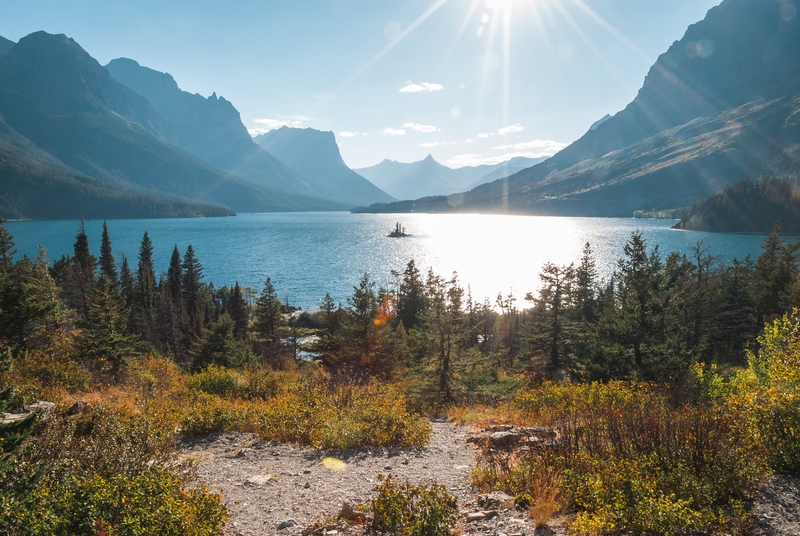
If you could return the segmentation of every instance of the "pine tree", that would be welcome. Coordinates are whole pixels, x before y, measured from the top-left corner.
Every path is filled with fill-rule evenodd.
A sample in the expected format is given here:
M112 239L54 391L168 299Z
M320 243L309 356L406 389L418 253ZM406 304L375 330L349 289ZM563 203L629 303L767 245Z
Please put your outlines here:
M134 299L134 295L135 283L133 275L128 262L127 257L123 256L123 258L120 273L120 294L124 300L125 304L130 307L133 303Z
M661 282L660 278L661 264L657 245L651 254L647 255L647 241L638 230L633 232L631 238L623 247L624 257L618 261L619 276L618 285L621 318L622 338L627 341L633 350L636 367L641 371L643 367L643 346L654 331L656 320L659 314Z
M97 262L95 258L90 252L88 238L85 231L85 220L81 218L80 230L76 237L76 241L74 245L74 253L73 258L79 270L81 271L84 281L89 282L93 279Z
M173 303L177 305L183 303L183 271L181 257L177 245L175 245L171 257L167 277L167 282L170 296Z
M107 277L112 283L116 285L118 281L118 276L107 225L107 221L103 221L103 225L101 241L100 257L99 261L101 273Z
M99 279L87 297L88 304L84 318L79 321L79 325L82 329L81 342L83 354L93 366L107 369L115 376L119 373L128 359L136 354L134 346L135 338L126 334L126 330L129 314L124 302L110 279L103 274Z
M150 340L154 317L156 284L153 257L153 245L146 231L143 236L139 251L139 257L134 286L134 315L136 332L143 336L146 340Z
M13 238L5 227L4 224L6 220L0 219L0 270L4 270L13 264L13 259L16 252L14 248L15 244Z
M249 311L243 297L242 291L237 280L231 294L230 305L230 315L234 323L233 334L237 339L242 340L247 336L249 324Z
M533 322L531 328L531 346L535 349L543 352L546 357L545 370L551 374L569 365L568 360L569 353L568 344L567 313L568 300L574 276L574 269L573 265L562 267L547 262L543 267L539 275L542 285L536 298L529 294L525 298L535 303Z
M203 311L200 300L201 282L203 275L203 270L201 265L194 252L193 247L189 244L184 255L182 269L183 267L182 287L185 306L190 322L191 330L198 336L202 333L203 317Z
M260 336L270 344L279 340L278 328L282 325L284 320L281 311L282 305L276 293L270 278L268 276L263 290L256 302L255 314L256 318L255 322L254 329Z
M405 329L409 330L415 327L418 316L424 313L426 303L425 286L418 268L416 266L415 262L412 258L408 263L402 275L402 279L399 286L397 304L397 320L403 323Z

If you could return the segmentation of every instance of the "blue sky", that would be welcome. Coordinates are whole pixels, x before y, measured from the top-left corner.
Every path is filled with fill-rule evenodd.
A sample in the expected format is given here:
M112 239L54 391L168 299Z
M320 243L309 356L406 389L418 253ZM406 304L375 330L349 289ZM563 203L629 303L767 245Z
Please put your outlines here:
M544 156L579 138L597 118L619 111L635 96L652 62L720 0L291 0L193 1L1 0L0 5L0 35L15 41L36 30L68 34L103 64L117 57L131 57L141 64L173 75L182 89L207 96L214 92L230 100L240 112L244 123L254 133L283 124L334 131L346 163L355 168L375 164L386 158L408 162L430 155L453 167L500 161L513 155Z

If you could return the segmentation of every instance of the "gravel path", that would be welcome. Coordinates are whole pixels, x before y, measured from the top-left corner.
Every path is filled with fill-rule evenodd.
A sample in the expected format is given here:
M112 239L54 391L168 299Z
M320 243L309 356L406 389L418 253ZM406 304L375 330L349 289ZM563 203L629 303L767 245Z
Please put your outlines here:
M467 482L474 463L473 447L465 442L471 434L471 428L434 421L431 441L426 447L414 449L375 449L367 451L323 451L297 446L259 441L252 435L236 433L216 434L203 439L185 440L181 446L189 456L199 459L198 474L204 483L221 491L231 513L231 522L226 529L229 535L300 534L302 530L315 522L336 517L345 502L354 505L367 502L373 497L378 475L390 473L398 480L426 484L433 479L457 496L463 513L479 510L475 502L476 491ZM508 525L508 534L534 534L533 529L519 512L511 511L492 520L472 523L464 533L496 533ZM326 457L337 458L347 465L343 470L329 470L321 461ZM288 524L293 519L298 525L277 529L282 523ZM340 525L339 532L347 532L346 528Z
M322 522L326 525L325 536L333 536L363 533L364 528L335 521L345 502L354 506L373 499L378 474L392 474L397 480L426 485L432 480L445 485L449 491L458 497L461 514L459 530L463 536L564 536L563 519L552 519L549 526L535 530L523 512L513 509L500 509L495 518L467 522L467 515L484 510L477 503L478 492L469 485L470 472L475 463L473 449L465 440L473 434L470 428L442 422L432 422L433 434L427 447L412 449L376 449L364 451L323 451L290 445L260 441L254 435L238 433L215 434L201 439L184 439L180 446L187 456L198 459L198 474L202 481L223 494L223 499L229 508L231 521L225 529L228 536L274 535L279 536L298 535L313 524ZM762 492L755 505L753 536L800 536L800 479L777 476ZM329 457L344 463L337 467L323 464L323 459Z

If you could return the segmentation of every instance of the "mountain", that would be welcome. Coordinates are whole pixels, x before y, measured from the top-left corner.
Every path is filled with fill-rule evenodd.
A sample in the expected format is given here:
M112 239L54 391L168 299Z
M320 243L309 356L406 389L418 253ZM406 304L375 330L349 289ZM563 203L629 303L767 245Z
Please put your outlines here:
M686 211L674 228L679 229L718 232L737 232L766 234L773 230L775 221L780 219L783 233L795 235L800 234L800 181L796 177L785 179L770 177L755 182L748 180L738 181L721 192L699 202Z
M163 120L176 145L208 163L248 181L272 189L301 195L320 196L318 192L303 179L253 142L236 109L230 102L214 93L208 98L182 91L171 75L141 66L135 60L120 58L111 61L105 68L112 78L145 98Z
M473 211L568 215L629 216L635 211L683 207L748 176L779 175L794 172L800 162L797 97L800 92L800 19L781 16L783 3L761 0L726 0L710 10L704 20L689 27L682 39L674 43L651 68L636 98L625 108L546 161L501 180L482 185L458 197L458 203L443 197L422 202L432 211ZM374 208L383 211L401 210L401 205Z
M402 163L386 159L376 166L354 170L398 199L414 199L427 196L448 194L464 190L534 165L544 159L515 158L507 162L494 165L468 166L456 169L444 166L429 155L421 161L410 163Z
M220 216L234 215L231 211L222 207L166 199L130 191L94 179L71 169L14 131L0 118L0 219L76 219L80 217L95 218L146 218Z
M0 36L0 59L16 44L12 41Z
M303 129L284 126L256 137L254 141L270 154L274 156L303 178L325 198L347 204L351 206L391 201L392 197L346 166L342 158L334 136L332 132L325 132L309 128Z
M73 40L65 36L36 32L20 40L0 61L0 113L9 127L72 170L116 187L147 195L205 204L222 205L234 210L252 212L261 211L327 209L343 206L310 197L284 194L246 182L201 160L173 144L174 139L167 124L142 96L112 79L108 72Z

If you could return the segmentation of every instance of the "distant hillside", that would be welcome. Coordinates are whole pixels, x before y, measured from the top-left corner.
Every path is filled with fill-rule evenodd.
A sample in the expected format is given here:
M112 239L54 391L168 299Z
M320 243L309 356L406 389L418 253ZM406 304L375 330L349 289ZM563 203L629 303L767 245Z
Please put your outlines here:
M429 155L421 161L410 163L401 163L387 159L374 166L354 170L398 199L413 199L435 195L443 195L466 190L489 181L504 177L540 162L545 159L515 158L503 163L494 165L469 166L453 169L437 162L432 156Z
M151 196L177 199L182 202L223 205L234 210L251 212L343 208L321 199L284 194L246 182L203 161L174 145L169 128L145 98L112 79L108 72L74 41L65 36L36 32L20 40L0 61L0 112L8 126L72 170L123 189Z
M234 213L224 207L204 205L182 201L160 198L130 191L102 182L70 169L14 131L0 118L0 219L76 219L83 216L89 218L152 218L212 216L228 216Z
M800 235L800 179L765 178L756 182L745 180L737 182L718 193L692 206L674 227L678 229L718 232L735 232L768 234L773 228L776 219L780 219L783 233Z
M208 98L182 91L171 75L140 66L135 60L120 58L111 61L105 68L114 79L145 98L164 121L176 145L197 157L215 166L261 186L295 194L320 197L320 193L282 163L253 142L236 109L229 101L214 94Z
M392 197L351 169L344 163L334 136L332 132L324 132L309 128L304 129L284 127L257 136L254 141L269 153L274 156L307 181L323 197L352 206L382 202L393 201Z
M0 37L0 59L13 47L15 43L1 36Z
M686 206L748 176L781 175L793 172L800 162L800 133L798 96L800 92L800 16L786 20L780 15L783 4L769 0L726 0L710 10L704 20L689 27L682 39L674 43L652 66L637 97L622 111L599 124L574 143L542 163L515 174L505 180L482 185L460 196L457 201L443 199L426 201L429 210L443 212L466 211L531 214L613 216L631 216L636 210L651 211ZM382 211L404 210L404 205L374 207Z

